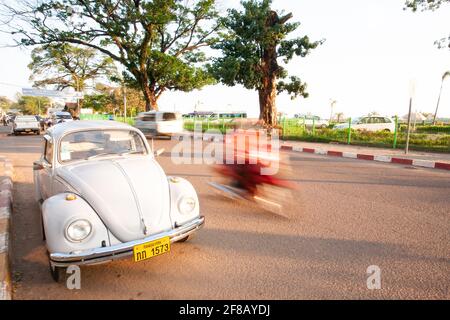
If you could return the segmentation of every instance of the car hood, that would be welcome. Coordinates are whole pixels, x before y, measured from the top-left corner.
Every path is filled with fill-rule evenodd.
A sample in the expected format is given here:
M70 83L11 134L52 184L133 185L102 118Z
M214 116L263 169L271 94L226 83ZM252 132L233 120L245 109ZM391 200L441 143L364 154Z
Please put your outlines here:
M90 204L113 235L122 242L126 242L143 238L151 234L171 229L170 210L170 198L168 181L165 174L159 165L152 157L132 156L128 158L112 159L102 159L89 160L85 162L66 166L59 169L58 174L65 180Z

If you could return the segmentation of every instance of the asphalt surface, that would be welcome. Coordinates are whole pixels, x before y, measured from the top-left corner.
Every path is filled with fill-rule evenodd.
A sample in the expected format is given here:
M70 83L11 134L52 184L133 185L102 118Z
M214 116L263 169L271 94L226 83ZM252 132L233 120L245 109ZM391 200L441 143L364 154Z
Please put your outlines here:
M68 290L64 284L54 283L50 276L45 248L39 225L39 208L33 199L32 161L38 159L41 148L42 136L8 136L0 134L0 152L13 160L15 172L14 179L14 210L12 220L12 265L14 285L13 299L450 299L450 173L445 171L299 153L289 154L293 171L289 179L299 185L293 200L285 212L288 218L267 212L252 204L231 201L217 194L207 183L213 179L211 168L206 165L176 165L171 160L169 151L176 141L155 140L155 147L165 147L167 151L158 159L168 175L179 175L191 181L199 194L202 212L207 218L205 227L189 242L173 245L171 253L136 264L129 259L96 266L82 267L81 290ZM381 290L369 290L366 283L368 276L366 270L371 264L381 268Z

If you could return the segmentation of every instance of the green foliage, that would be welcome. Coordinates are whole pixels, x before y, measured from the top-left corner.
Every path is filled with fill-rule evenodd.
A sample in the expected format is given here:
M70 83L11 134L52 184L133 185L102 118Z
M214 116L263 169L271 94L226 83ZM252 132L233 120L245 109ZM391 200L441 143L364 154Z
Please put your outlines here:
M445 5L450 3L450 0L406 0L406 8L408 8L415 12L420 9L422 11L424 11L429 10L434 11L440 8ZM450 49L450 34L448 37L444 37L439 40L438 40L434 43L440 48L444 48L446 47Z
M113 87L101 84L97 84L94 93L88 95L84 95L83 108L91 108L97 112L105 112L113 114L117 112L123 112L124 107L123 102L124 97L123 95L123 87ZM127 110L127 114L136 114L145 110L145 102L142 91L128 87L126 88Z
M407 0L406 2L406 6L414 11L417 11L418 9L425 10L435 10L439 8L444 4L450 2L450 0Z
M39 46L32 50L31 57L32 60L28 67L32 72L30 78L36 87L40 87L50 85L54 85L59 90L69 87L71 87L78 91L82 91L85 87L87 81L97 79L103 76L108 76L117 72L112 59L104 55L99 55L95 49L89 48L83 48L71 45L67 43L57 44Z
M432 126L428 125L426 126L416 126L416 132L421 133L440 134L438 133L446 134L450 134L450 125L444 126Z
M98 50L124 66L122 77L128 84L143 91L147 108L157 108L157 100L165 90L179 90L188 91L212 83L212 79L201 66L206 58L200 49L214 43L219 25L214 22L218 16L214 0L181 1L177 0L153 0L149 1L131 0L109 1L54 0L32 2L25 0L19 0L18 4L7 7L8 23L19 44L27 46L33 45L71 43Z
M0 109L4 111L10 109L13 104L13 103L10 99L6 98L8 97L0 96Z
M240 84L249 89L261 89L264 78L263 69L264 57L269 47L275 46L277 60L281 59L286 65L295 56L305 57L313 49L317 47L321 42L313 42L306 36L292 39L288 39L289 34L298 29L300 23L290 23L286 22L292 15L279 16L279 22L269 27L267 21L274 14L279 15L271 10L271 0L265 0L261 1L251 0L242 2L244 12L233 9L228 10L228 14L221 21L227 32L222 34L223 39L215 44L213 48L221 50L222 56L214 59L213 65L208 66L216 79L229 86ZM285 92L289 94L294 98L299 95L307 97L306 86L298 77L288 77L287 70L275 62L271 67L277 78L282 79L277 85L278 93Z
M20 96L16 104L15 103L16 106L23 114L28 115L32 115L45 114L48 107L50 107L50 101L48 98L44 97L22 96Z

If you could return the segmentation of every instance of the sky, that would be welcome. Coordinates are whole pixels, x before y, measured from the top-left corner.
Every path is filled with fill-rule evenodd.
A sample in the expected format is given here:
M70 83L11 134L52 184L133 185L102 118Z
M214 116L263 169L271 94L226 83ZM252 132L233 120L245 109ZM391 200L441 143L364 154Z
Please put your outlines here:
M439 11L414 13L403 10L405 0L273 0L273 9L293 13L293 21L298 21L302 24L291 36L307 35L313 40L325 39L324 43L304 58L295 57L287 67L290 74L298 76L308 84L309 98L291 100L289 96L282 94L277 97L277 108L288 115L309 113L326 118L330 117L330 100L336 100L333 113L342 112L346 116L357 117L374 111L387 116L397 115L402 116L408 112L409 98L413 94L413 111L434 112L443 74L450 69L450 50L437 48L434 44L435 40L448 36L450 32L450 5L443 6ZM259 111L257 93L239 86L233 87L215 85L188 93L178 92L166 92L159 100L160 109L190 112L194 110L248 111L249 116L258 116ZM21 87L32 87L28 80L30 73L27 66L30 61L30 49L0 48L0 96L14 97ZM450 117L450 79L446 79L442 93L439 116ZM239 0L219 0L220 8L239 7ZM0 34L0 45L11 41L6 34Z

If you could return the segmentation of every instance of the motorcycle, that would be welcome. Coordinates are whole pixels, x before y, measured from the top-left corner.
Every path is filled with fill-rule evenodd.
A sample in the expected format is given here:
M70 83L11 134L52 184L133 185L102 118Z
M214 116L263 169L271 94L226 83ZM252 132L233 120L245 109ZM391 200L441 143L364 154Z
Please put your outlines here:
M223 164L215 166L214 170L217 175L209 185L224 196L234 200L245 202L251 202L263 209L283 216L288 218L285 208L287 204L292 203L292 191L297 189L297 185L286 179L290 174L291 169L289 164L288 157L279 154L271 150L268 152L259 152L258 149L250 151L247 144L247 149L235 152L235 161L240 155L244 160L240 162L234 161L229 165L225 160ZM264 170L270 168L275 160L278 168L276 174L264 174Z

